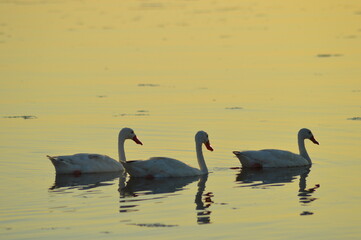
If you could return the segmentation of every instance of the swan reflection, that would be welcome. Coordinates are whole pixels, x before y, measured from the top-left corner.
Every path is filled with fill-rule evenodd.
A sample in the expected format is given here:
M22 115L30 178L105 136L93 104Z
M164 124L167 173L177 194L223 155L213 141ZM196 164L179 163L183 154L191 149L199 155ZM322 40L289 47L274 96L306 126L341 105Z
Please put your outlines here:
M298 194L300 203L304 206L306 206L317 199L318 198L315 198L311 195L321 186L318 184L317 183L314 187L307 189L306 185L306 178L307 178L310 171L307 172L302 174L301 174L300 178L299 187L299 192ZM305 211L304 211L300 214L301 216L308 215L313 215L313 212Z
M120 200L120 208L119 212L130 212L137 211L138 204L135 204L138 202L148 200L160 199L168 197L170 195L163 195L166 194L173 193L179 191L184 190L184 187L195 181L199 180L199 176L195 176L191 177L167 178L158 178L152 179L140 178L136 178L130 177L128 181L125 183L120 180L118 192L119 191L121 199ZM156 195L151 197L143 198L137 198L140 196L145 196Z
M173 193L184 189L184 187L193 182L199 179L199 176L195 176L191 177L167 178L158 178L152 179L140 178L136 178L130 177L125 186L121 182L119 186L119 191L121 194L121 196L134 196L150 194Z
M198 224L206 224L211 222L210 217L211 211L208 210L212 203L213 192L209 192L205 193L207 178L208 180L208 175L202 175L202 176L171 178L157 178L153 179L135 178L130 177L126 183L122 182L119 183L120 201L120 208L119 212L124 213L138 211L139 202L150 200L161 199L171 196L178 191L184 190L186 186L198 180L198 186L195 198L197 221ZM158 226L171 226L167 224L155 223L144 224L144 223L131 224L131 225L144 226L150 227L155 225Z
M212 213L208 209L211 205L213 202L212 197L214 196L212 192L209 192L204 194L204 192L206 188L206 184L208 177L208 175L204 175L200 177L198 184L198 190L196 194L195 199L197 214L197 223L200 224L206 224L211 223L210 214Z
M240 187L247 187L263 189L273 187L280 186L284 186L285 184L293 182L299 175L299 188L298 193L299 201L302 206L306 206L317 199L311 195L321 186L318 184L311 188L307 189L307 182L306 180L310 172L310 167L298 167L296 168L287 168L277 169L273 168L253 169L242 169L240 173L237 176L236 181L240 182ZM304 211L299 215L312 215L314 212Z
M284 183L289 183L294 181L297 177L310 171L309 167L297 167L295 168L267 168L259 169L243 168L237 176L236 180L242 184L241 188L242 187L265 188L273 186L282 186L286 184Z
M76 188L81 190L94 188L102 186L111 185L115 184L108 181L112 181L117 178L123 179L124 177L124 173L120 172L110 172L108 173L104 173L84 174L79 176L71 175L57 174L55 178L55 181L52 187L48 188L51 190L55 190L61 188Z

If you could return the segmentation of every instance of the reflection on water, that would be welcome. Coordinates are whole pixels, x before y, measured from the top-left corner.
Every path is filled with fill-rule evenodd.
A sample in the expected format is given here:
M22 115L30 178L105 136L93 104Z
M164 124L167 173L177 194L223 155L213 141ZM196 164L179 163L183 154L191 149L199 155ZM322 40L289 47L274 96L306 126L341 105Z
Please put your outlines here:
M310 171L309 169L309 171L302 174L301 174L300 178L299 187L299 195L298 193L300 203L304 206L309 206L307 205L314 201L318 199L313 197L312 198L312 194L321 186L318 184L317 183L314 187L307 189L306 182L306 178L307 178ZM308 211L304 211L299 215L313 215L313 212Z
M119 191L122 197L129 196L136 197L140 195L156 194L165 193L172 193L178 191L183 190L185 186L199 179L199 176L192 177L167 178L146 179L144 178L134 178L130 177L125 187L121 182L119 186Z
M84 190L108 185L113 185L113 183L104 183L107 182L112 181L117 178L123 179L124 177L122 172L110 172L108 173L103 173L85 174L78 176L71 175L57 174L55 178L55 182L51 188L50 186L50 190L55 190L59 188L65 188L63 187L71 188L75 188L80 190Z
M198 184L198 190L196 194L195 200L197 213L197 223L200 224L206 224L211 223L210 214L212 213L208 209L211 205L213 202L211 198L214 196L212 192L209 192L204 194L204 192L206 188L206 184L208 177L208 175L204 175L202 176L201 176L199 181Z
M210 217L211 211L208 210L212 203L213 192L203 193L205 192L208 175L204 175L202 176L174 178L158 178L154 179L136 178L130 178L126 184L120 180L119 186L119 190L121 198L120 203L120 208L119 212L123 213L139 211L136 208L144 201L149 200L162 199L170 196L174 196L174 194L169 195L168 193L172 193L183 190L185 186L199 179L197 192L196 193L195 198L197 221L198 224L204 224L211 223ZM130 224L133 225L151 227L172 227L175 225L170 225L158 223L145 224L145 223ZM156 194L162 194L150 198L149 195L153 195ZM148 195L147 199L140 196L144 196Z
M130 212L138 211L137 207L139 206L140 202L147 200L152 200L165 198L171 195L167 193L173 193L184 189L184 187L193 182L199 179L199 176L195 176L193 177L167 178L146 179L144 178L132 178L131 176L126 184L122 181L119 182L119 191L121 199L120 200L120 208L119 212L123 213ZM166 195L159 195L149 198L139 198L137 197L148 195L153 195L156 194L168 194Z
M248 187L260 189L267 189L271 187L283 186L287 183L292 183L299 175L299 192L298 190L299 201L302 206L308 206L312 202L318 199L311 196L320 186L318 183L314 187L307 189L306 183L306 179L311 171L309 167L298 167L296 168L286 168L276 169L270 168L266 169L249 169L245 168L238 174L236 180L242 185L239 187ZM308 211L304 211L299 215L312 215L313 212Z
M296 168L275 168L253 169L249 169L245 168L241 170L241 171L237 176L236 180L243 184L239 187L265 188L273 186L282 186L293 181L296 177L301 175L310 171L309 167L298 167Z

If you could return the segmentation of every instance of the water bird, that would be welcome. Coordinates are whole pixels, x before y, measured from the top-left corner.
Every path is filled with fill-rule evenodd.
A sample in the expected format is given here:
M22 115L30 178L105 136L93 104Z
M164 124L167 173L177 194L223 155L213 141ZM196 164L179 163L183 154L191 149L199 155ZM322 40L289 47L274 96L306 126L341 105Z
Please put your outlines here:
M200 169L195 168L188 165L178 160L172 158L162 157L153 157L147 160L127 161L122 162L124 167L131 177L141 177L149 179L152 179L160 177L184 177L204 175L208 173L208 169L205 162L202 150L203 143L208 150L213 151L213 148L211 147L207 133L203 131L198 131L195 136L195 141L197 158Z
M304 140L307 139L311 140L313 143L319 145L315 138L310 130L306 128L301 128L298 133L298 139L299 155L288 151L273 149L267 149L255 151L232 151L237 157L240 161L243 168L252 168L275 167L291 167L308 166L312 164L311 158L309 156L306 150Z
M142 143L131 128L124 128L120 130L118 137L118 145L119 161L116 160L106 155L96 154L80 153L72 155L58 156L46 156L50 159L54 166L57 174L69 174L80 175L83 173L92 173L111 172L124 171L124 168L120 161L125 161L124 147L124 143L126 139L131 139L138 144L142 145Z

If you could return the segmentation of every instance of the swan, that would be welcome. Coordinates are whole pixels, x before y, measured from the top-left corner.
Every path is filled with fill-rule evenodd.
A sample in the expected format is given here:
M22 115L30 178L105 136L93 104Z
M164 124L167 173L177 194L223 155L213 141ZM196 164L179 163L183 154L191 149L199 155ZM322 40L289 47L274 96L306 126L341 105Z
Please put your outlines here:
M251 168L274 167L291 167L308 166L312 164L312 162L306 150L304 140L307 139L311 140L313 143L319 145L319 144L315 139L311 131L306 128L301 128L298 133L298 145L300 154L297 154L287 151L272 149L268 149L256 151L233 151L240 161L243 168Z
M105 155L98 154L78 153L78 154L62 156L46 156L50 159L54 166L57 174L70 174L79 175L83 173L92 173L111 172L124 171L123 165L118 161ZM131 128L124 128L120 130L118 137L118 143L119 161L125 161L124 147L124 143L126 139L131 139L138 144L142 145L142 143L137 137L134 132Z
M186 177L203 175L209 173L203 156L202 148L202 144L204 144L208 150L213 151L213 149L210 144L207 133L203 131L198 131L195 136L197 158L200 169L194 168L178 160L170 158L162 157L154 157L144 161L126 161L122 162L124 167L131 177L143 177L148 179L152 179L162 177Z

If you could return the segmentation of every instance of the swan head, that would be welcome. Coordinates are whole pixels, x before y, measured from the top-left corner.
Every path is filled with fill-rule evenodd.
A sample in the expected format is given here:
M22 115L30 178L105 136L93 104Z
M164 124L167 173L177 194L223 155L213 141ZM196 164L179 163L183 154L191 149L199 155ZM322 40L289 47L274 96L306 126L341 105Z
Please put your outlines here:
M195 141L200 143L204 144L209 151L213 151L213 148L211 147L208 135L205 131L198 131L195 136Z
M121 137L125 139L131 139L138 144L143 145L141 141L139 140L134 132L134 130L130 128L124 128L120 131L119 136L120 137Z
M312 130L310 130L306 128L303 128L299 131L298 136L301 137L303 139L308 139L310 140L315 144L319 145L318 141L315 139L311 131Z

